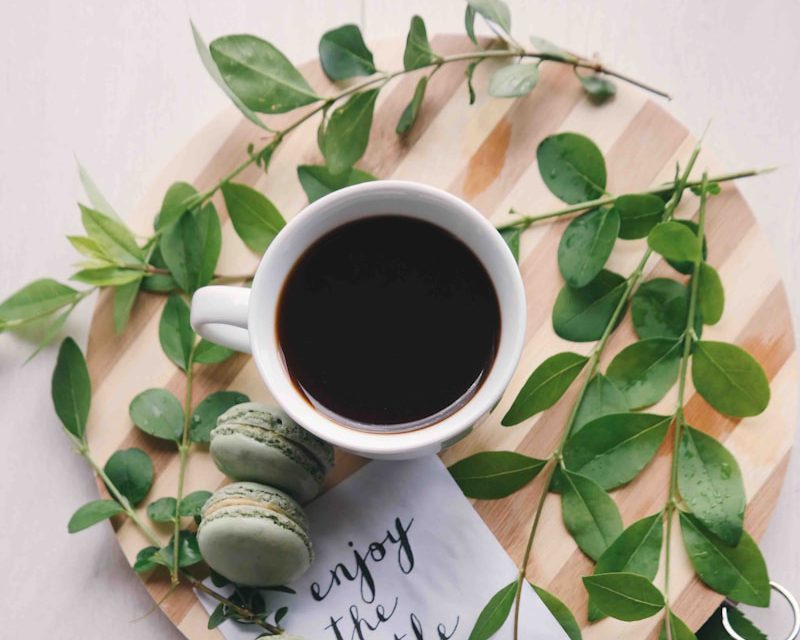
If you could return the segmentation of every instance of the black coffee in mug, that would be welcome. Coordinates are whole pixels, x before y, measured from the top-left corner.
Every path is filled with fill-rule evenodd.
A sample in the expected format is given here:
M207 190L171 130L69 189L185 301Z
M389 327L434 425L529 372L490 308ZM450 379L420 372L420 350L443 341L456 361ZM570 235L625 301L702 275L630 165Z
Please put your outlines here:
M498 298L487 271L472 250L448 231L428 222L404 216L384 215L358 220L336 228L313 243L297 261L285 281L277 309L277 337L289 375L300 392L319 411L341 424L369 431L399 431L419 428L438 422L459 409L475 394L492 367L499 341L501 326Z

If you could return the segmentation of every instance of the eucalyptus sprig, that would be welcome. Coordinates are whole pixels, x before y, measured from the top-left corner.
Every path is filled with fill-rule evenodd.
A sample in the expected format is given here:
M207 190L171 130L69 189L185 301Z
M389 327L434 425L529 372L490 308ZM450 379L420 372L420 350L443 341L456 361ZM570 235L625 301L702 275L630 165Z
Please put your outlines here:
M552 491L560 494L564 523L580 549L596 563L594 574L583 579L589 598L589 621L607 616L636 621L663 612L662 639L683 640L696 637L670 608L671 527L678 516L686 550L698 577L711 588L736 601L765 607L769 602L770 589L765 562L753 539L743 530L745 497L741 473L735 459L719 441L687 423L683 407L690 364L694 387L703 399L723 414L736 417L755 416L767 407L770 393L766 375L752 356L733 344L701 340L703 326L719 322L724 308L724 292L718 273L706 262L707 246L705 228L707 199L721 188L706 176L692 183L690 176L701 149L698 145L673 183L639 194L605 197L606 173L602 152L586 137L565 132L544 139L537 152L541 177L550 190L578 212L589 202L602 203L570 221L559 245L558 264L565 283L555 302L552 319L554 331L565 340L596 343L587 355L565 352L549 357L533 371L501 421L504 426L516 425L553 406L583 373L582 380L557 446L545 461L510 452L480 452L451 466L452 475L469 497L491 499L510 496L546 470L517 579L489 600L469 640L487 640L503 625L513 609L515 639L518 635L521 597L546 495ZM668 499L662 511L625 527L610 491L633 481L654 457L672 426L673 446ZM626 278L604 268L618 238L648 240L639 263ZM598 368L611 336L629 307L638 341L620 350L602 375ZM561 602L539 587L534 587L573 640L581 635L576 620ZM661 256L680 274L689 276L688 284L669 278L642 279L653 253ZM674 217L687 187L700 196L698 223ZM677 382L678 400L674 414L665 416L640 411L660 401ZM654 583L663 544L665 550L664 593ZM509 227L499 229L509 241ZM518 243L508 245L518 255Z
M165 498L149 504L147 511L153 521L161 521L160 517L153 518L154 513L168 514L167 519L176 522L176 532L165 546L159 535L142 517L136 509L145 499L153 484L153 463L147 453L137 448L116 451L102 467L92 453L86 435L86 430L91 403L91 382L85 359L80 349L69 337L61 343L52 379L52 400L63 429L75 448L103 482L111 498L91 501L78 509L69 520L68 532L75 533L116 516L126 516L152 545L139 552L134 565L136 572L148 572L160 566L167 568L172 576L172 586L167 595L173 593L179 582L184 581L218 602L215 626L227 618L259 626L267 637L284 634L280 624L287 611L283 607L272 613L265 606L262 597L255 597L246 589L234 586L234 594L228 597L209 587L188 570L203 561L193 533L178 528L181 516L198 517L200 509L210 493L198 491L164 508L158 506ZM215 410L211 405L225 406L217 400L209 402L207 411L196 410L192 426L196 428L197 437L202 441ZM212 576L217 587L229 586L228 582L218 576ZM160 431L167 422L158 427L153 420L149 426ZM199 342L194 351L203 353Z

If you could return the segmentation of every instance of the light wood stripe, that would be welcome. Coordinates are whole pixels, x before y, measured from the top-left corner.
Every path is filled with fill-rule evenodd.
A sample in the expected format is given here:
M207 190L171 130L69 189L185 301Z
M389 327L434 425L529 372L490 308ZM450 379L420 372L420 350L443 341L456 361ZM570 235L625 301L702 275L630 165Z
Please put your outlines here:
M685 162L694 144L685 128L640 92L623 87L612 104L598 108L584 100L571 72L552 65L543 69L539 88L530 96L516 101L491 99L484 87L497 63L486 62L474 74L479 95L474 106L467 105L463 63L443 67L430 84L417 126L401 139L394 134L396 121L412 94L418 74L407 75L384 89L377 105L370 146L359 166L380 176L414 180L444 188L468 200L496 224L508 219L510 207L533 214L562 206L543 185L535 164L538 141L556 131L581 131L596 141L607 157L610 191L620 193L671 180L676 162ZM747 524L757 538L763 533L782 481L795 426L797 377L795 347L785 292L767 243L745 201L735 188L728 186L708 204L709 261L718 269L726 286L726 313L719 325L704 328L705 338L734 341L751 351L764 365L772 385L773 400L763 416L734 422L712 411L689 385L687 414L694 425L723 440L740 461L749 500ZM178 470L173 447L134 430L126 411L132 396L146 388L165 386L182 398L185 378L162 354L156 334L163 296L142 295L124 336L113 336L111 296L102 294L94 314L88 354L95 395L88 435L95 454L103 461L117 449L137 446L151 453L158 476L149 500L174 493ZM532 369L544 358L560 350L586 352L592 345L565 342L554 334L550 321L551 306L561 285L555 254L566 220L532 228L523 236L520 267L526 284L529 324L525 351L505 399L476 432L441 455L447 464L482 449L512 449L543 457L554 447L576 390L572 390L555 407L513 428L502 428L498 422ZM232 109L217 117L161 172L129 221L135 229L147 234L166 187L179 178L206 189L242 161L244 148L264 135ZM579 578L592 570L591 562L578 551L564 528L557 497L550 495L530 568L532 578L564 599L585 626L586 598ZM268 175L257 168L246 169L237 180L263 190L289 218L306 204L294 170L299 163L320 163L314 120L290 136L275 155ZM540 480L508 499L474 504L477 510L515 560L520 558ZM614 493L626 524L660 510L666 494L670 449L666 443L639 479ZM672 597L678 614L696 628L721 600L694 579L680 541L676 538ZM201 369L195 381L194 402L220 387L238 389L261 401L272 401L249 358L239 356L221 365ZM190 589L183 587L161 606L187 638L221 638L220 633L206 629L207 616ZM236 238L220 195L213 198L223 222L224 247L218 270L227 274L252 270L259 260ZM633 624L607 620L585 629L586 640L657 638L658 618ZM204 450L194 448L186 476L187 491L216 488L226 481ZM619 242L608 267L626 275L641 257L644 241ZM132 524L115 520L118 538L129 561L148 543ZM366 462L341 451L327 486L333 486ZM395 40L376 49L376 62L384 68L395 68L404 44ZM433 47L443 55L471 49L471 44L461 36L437 36ZM635 338L629 318L612 337L604 363ZM303 66L303 72L322 94L333 91L316 61ZM153 598L160 599L170 586L160 573L145 578ZM646 267L647 277L675 276L669 266L654 257ZM679 218L696 216L697 198L687 194L678 211ZM675 391L651 410L668 414L674 409ZM718 172L721 164L704 154L697 165ZM297 117L293 114L273 118L276 127ZM170 531L155 526L166 541Z

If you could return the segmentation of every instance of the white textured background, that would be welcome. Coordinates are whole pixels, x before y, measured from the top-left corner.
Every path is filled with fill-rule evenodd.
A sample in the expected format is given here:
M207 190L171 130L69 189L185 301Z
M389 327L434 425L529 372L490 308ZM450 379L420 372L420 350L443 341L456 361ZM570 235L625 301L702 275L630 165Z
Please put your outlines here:
M266 37L297 62L315 55L321 33L346 21L360 23L368 40L403 35L413 12L424 16L430 32L462 31L463 4L458 0L217 1L99 0L0 0L0 300L34 277L67 276L74 254L62 236L80 230L76 201L80 194L73 154L77 154L117 209L128 212L149 182L189 137L227 102L197 59L188 24L193 17L207 41L224 33L251 32ZM587 54L598 52L607 64L673 92L672 111L697 133L711 120L706 146L732 169L780 165L780 172L741 184L773 245L787 283L798 327L798 285L800 141L800 2L793 0L673 0L666 2L631 0L510 0L517 37L535 33ZM23 368L30 346L5 334L0 337L0 429L6 439L0 450L0 597L3 603L0 636L11 638L179 638L167 619L157 612L133 623L153 605L142 586L127 566L109 527L99 526L70 538L65 522L77 506L97 496L93 478L59 431L48 394L54 354L51 348ZM763 545L774 577L800 595L800 466L791 464L787 484ZM85 341L91 306L85 302L67 326L70 334Z

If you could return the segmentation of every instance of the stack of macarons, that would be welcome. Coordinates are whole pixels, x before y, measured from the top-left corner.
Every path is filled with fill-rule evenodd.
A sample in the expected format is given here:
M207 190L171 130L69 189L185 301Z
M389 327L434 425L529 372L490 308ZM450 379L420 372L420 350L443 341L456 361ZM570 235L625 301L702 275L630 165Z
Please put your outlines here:
M285 584L296 579L308 569L314 557L306 518L300 505L316 496L334 462L333 448L298 425L279 409L256 403L244 403L233 407L221 415L211 435L210 453L221 472L237 481L220 489L204 505L198 530L198 542L203 556L210 567L235 583L250 586L272 586Z

